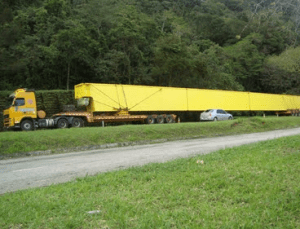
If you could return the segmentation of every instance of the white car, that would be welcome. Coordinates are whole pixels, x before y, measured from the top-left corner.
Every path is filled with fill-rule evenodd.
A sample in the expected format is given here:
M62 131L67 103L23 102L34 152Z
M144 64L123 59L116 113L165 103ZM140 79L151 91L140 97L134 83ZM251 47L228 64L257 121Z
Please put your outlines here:
M233 118L233 116L225 111L221 109L209 109L201 113L200 117L200 121L213 121L228 120L232 120Z

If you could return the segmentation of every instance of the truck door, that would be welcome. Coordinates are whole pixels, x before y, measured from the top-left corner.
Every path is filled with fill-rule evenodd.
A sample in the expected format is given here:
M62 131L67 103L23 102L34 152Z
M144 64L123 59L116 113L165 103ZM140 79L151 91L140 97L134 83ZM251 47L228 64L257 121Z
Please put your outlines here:
M20 123L23 118L25 117L36 118L36 114L34 105L33 104L34 101L30 98L21 98L19 97L15 99L13 106L14 111L14 115L15 123Z
M13 104L14 108L14 117L15 123L20 123L20 122L24 116L24 113L23 112L25 108L26 110L25 105L25 99L23 98L16 98Z

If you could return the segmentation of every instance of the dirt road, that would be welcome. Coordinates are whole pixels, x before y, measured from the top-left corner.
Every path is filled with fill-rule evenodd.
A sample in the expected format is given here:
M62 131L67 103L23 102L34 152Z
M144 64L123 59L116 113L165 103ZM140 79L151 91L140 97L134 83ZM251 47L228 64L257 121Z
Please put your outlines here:
M220 137L168 142L156 144L97 150L35 157L17 159L5 160L0 161L0 194L21 189L26 189L30 187L37 187L46 186L55 183L61 183L69 181L75 178L104 172L113 170L122 169L134 166L140 166L148 163L159 162L165 162L176 158L193 156L199 154L205 154L213 152L217 150L276 138L280 137L300 134L300 128L295 129L281 130L259 133Z

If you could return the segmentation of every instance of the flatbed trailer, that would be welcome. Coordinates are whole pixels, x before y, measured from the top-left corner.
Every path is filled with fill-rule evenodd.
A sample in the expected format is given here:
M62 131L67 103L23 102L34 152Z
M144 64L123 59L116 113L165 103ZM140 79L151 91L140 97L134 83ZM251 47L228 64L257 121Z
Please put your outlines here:
M63 118L67 119L79 117L84 120L88 123L98 123L102 122L106 123L121 122L138 122L148 124L152 124L156 122L159 123L171 123L178 122L177 117L177 115L173 114L163 114L159 115L155 114L145 115L128 115L130 114L114 115L105 114L99 115L93 115L93 113L87 112L79 112L73 111L75 112L62 112L54 115L53 117L56 118L60 117ZM68 123L72 123L71 119Z

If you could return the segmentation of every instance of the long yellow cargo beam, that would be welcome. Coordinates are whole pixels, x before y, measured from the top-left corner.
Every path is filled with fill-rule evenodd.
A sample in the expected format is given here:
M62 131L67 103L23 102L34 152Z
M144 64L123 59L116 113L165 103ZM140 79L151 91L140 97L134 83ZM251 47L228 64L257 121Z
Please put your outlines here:
M213 108L219 108L230 111L283 111L300 109L300 96L272 94L245 92L218 90L197 89L166 87L128 85L83 83L75 86L75 99L86 98L90 98L90 104L87 111L94 112L110 112L120 110L126 110L134 112L139 111L201 111Z

